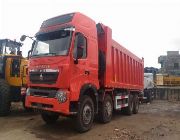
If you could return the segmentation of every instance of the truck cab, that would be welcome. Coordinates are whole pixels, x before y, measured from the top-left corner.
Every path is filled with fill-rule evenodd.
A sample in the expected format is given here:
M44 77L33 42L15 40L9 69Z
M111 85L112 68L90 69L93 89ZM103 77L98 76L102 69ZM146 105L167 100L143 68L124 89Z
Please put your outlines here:
M78 102L80 94L79 94L83 87L88 86L94 87L94 91L99 87L98 74L98 49L96 25L94 21L84 15L77 13L72 13L70 14L64 15L57 17L44 21L39 31L36 35L36 40L30 54L28 87L27 94L34 95L26 97L28 98L26 105L30 107L34 107L41 106L46 110L59 112L67 115L72 113L76 113L76 103ZM37 103L34 103L34 98L36 99ZM48 101L50 105L45 106ZM42 98L47 97L49 98Z

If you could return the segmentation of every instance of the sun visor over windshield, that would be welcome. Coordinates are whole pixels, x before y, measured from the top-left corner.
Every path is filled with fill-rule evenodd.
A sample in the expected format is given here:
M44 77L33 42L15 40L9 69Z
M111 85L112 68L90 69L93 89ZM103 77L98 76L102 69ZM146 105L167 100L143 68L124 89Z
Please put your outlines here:
M67 23L72 21L74 14L75 13L71 13L71 14L62 15L57 17L52 18L47 20L42 23L41 28L45 28L51 26L62 24Z

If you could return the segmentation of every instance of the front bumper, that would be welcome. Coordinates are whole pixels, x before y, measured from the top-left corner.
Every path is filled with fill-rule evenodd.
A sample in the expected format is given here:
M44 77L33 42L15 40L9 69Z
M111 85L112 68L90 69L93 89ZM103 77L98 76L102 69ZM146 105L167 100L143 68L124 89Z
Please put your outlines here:
M69 105L70 107L69 102L70 104L69 98L69 94L71 94L67 91L66 90L67 95L67 99L66 102L62 103L59 102L58 99L54 98L43 97L39 96L26 96L26 101L25 106L30 108L34 108L36 109L50 111L64 114L65 115L69 115L71 114L69 110Z

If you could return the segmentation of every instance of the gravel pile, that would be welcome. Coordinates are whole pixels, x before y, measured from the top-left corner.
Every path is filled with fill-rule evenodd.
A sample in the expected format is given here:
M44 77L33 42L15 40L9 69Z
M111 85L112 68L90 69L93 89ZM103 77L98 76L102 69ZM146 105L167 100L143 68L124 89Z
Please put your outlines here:
M132 131L125 128L120 129L116 128L115 128L113 132L113 136L108 136L107 139L104 140L143 140L143 139Z

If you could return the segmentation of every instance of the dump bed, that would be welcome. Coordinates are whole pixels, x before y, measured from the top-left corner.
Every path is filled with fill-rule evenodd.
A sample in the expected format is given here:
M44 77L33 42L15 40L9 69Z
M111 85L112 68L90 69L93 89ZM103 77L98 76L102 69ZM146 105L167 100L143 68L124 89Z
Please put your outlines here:
M97 27L98 33L98 45L100 54L103 54L104 56L101 55L99 62L101 66L103 64L102 60L103 61L105 66L103 75L100 76L100 85L107 88L120 88L127 89L142 90L143 88L144 68L143 59L141 59L136 56L125 48L112 39L112 32L110 28L101 24L100 23Z

